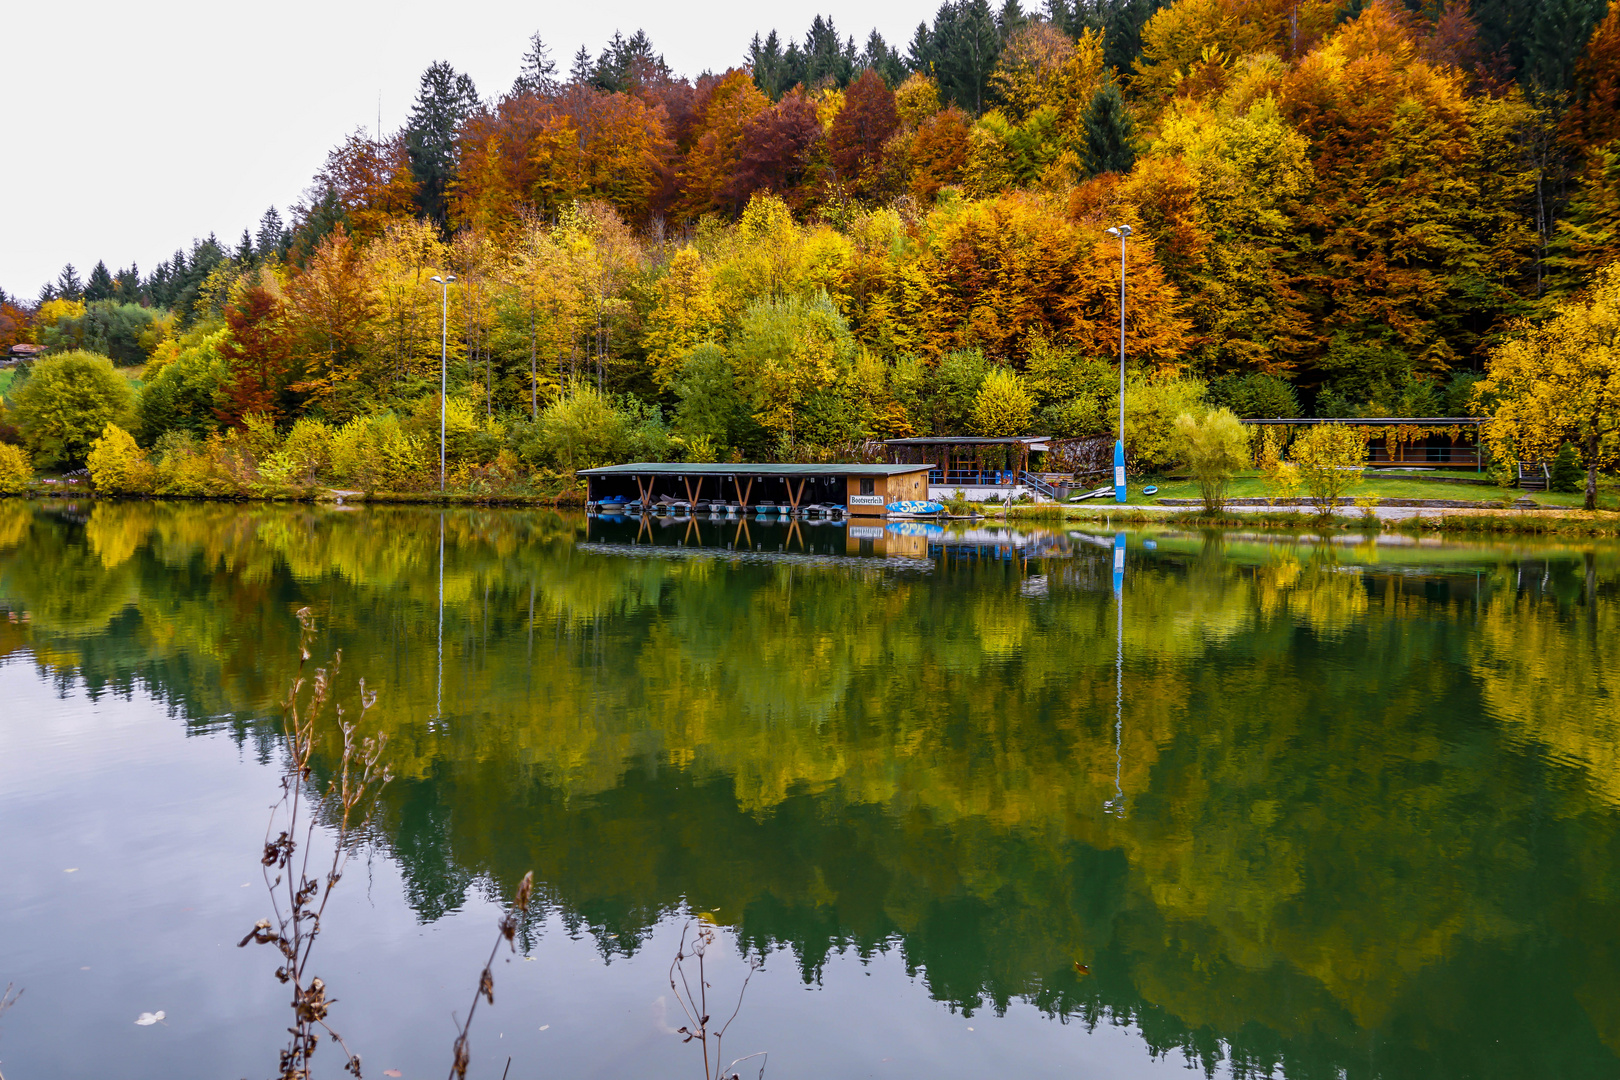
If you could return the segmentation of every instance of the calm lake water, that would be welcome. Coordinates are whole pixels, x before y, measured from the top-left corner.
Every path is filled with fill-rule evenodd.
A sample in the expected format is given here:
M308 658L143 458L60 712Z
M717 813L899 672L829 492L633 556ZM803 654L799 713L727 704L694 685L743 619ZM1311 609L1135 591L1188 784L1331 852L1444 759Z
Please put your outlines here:
M1264 535L1081 531L877 534L827 525L594 521L544 512L19 502L0 500L0 980L26 989L0 1023L0 1069L9 1077L210 1078L273 1075L287 1013L271 950L235 944L269 908L257 861L278 779L277 708L297 667L297 608L315 612L318 660L341 648L344 695L362 675L381 695L367 725L386 731L393 772L367 843L334 895L314 967L338 1000L331 1017L374 1075L443 1076L502 905L531 868L542 900L473 1026L473 1076L534 1077L700 1077L697 1047L681 1045L668 971L683 927L700 912L721 925L713 992L735 996L750 954L764 957L725 1045L729 1056L768 1051L766 1078L1063 1076L1528 1077L1620 1076L1620 547L1535 543L1329 542ZM337 1077L340 1059L323 1046L319 1073Z

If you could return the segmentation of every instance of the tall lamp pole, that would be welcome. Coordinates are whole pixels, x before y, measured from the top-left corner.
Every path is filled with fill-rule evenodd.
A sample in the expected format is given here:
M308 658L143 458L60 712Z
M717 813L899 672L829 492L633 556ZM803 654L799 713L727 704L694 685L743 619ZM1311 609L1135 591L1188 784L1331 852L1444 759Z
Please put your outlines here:
M1119 237L1121 246L1120 331L1120 383L1119 406L1119 435L1114 454L1114 480L1116 503L1125 504L1128 496L1125 472L1125 373L1126 249L1126 239L1133 233L1129 224L1107 229L1107 234Z
M456 275L451 274L444 277L435 276L430 280L441 285L442 295L441 328L441 432L440 465L441 494L445 492L446 462L445 446L446 438L447 353L447 319L448 285L457 281ZM1122 330L1122 357L1123 355L1123 328Z

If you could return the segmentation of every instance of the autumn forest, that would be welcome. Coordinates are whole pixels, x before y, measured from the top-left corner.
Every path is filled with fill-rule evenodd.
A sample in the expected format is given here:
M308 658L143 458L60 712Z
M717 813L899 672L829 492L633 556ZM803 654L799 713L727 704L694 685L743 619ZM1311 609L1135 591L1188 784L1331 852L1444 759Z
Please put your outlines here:
M643 32L561 62L535 34L510 88L492 94L444 62L425 70L408 125L393 133L359 130L333 149L286 217L273 208L234 244L209 235L151 270L68 267L33 300L0 294L0 347L27 341L125 372L102 417L130 432L130 454L185 458L236 438L269 474L404 487L436 477L441 318L446 322L452 467L460 484L640 457L810 459L857 454L870 439L1004 427L1072 437L1106 433L1118 345L1121 244L1105 230L1126 224L1126 352L1135 401L1167 413L1201 402L1248 416L1471 416L1490 351L1581 293L1620 252L1620 11L1591 0L1399 4L1383 0L1121 0L1023 11L1018 1L951 0L900 46L873 32L863 45L819 17L804 36L756 33L732 70L689 78L672 71ZM90 437L27 441L38 465L82 463Z

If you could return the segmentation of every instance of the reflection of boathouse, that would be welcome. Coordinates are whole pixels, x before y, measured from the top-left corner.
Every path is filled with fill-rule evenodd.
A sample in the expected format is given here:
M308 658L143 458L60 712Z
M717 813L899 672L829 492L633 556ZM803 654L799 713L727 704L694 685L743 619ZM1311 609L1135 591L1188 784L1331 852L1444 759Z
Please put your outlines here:
M744 513L763 510L795 515L820 509L858 516L885 516L887 504L899 501L921 501L927 497L927 465L889 464L825 464L636 463L581 470L578 474L587 480L587 504L594 508L628 507L642 512L659 507L677 507L696 512L730 511Z

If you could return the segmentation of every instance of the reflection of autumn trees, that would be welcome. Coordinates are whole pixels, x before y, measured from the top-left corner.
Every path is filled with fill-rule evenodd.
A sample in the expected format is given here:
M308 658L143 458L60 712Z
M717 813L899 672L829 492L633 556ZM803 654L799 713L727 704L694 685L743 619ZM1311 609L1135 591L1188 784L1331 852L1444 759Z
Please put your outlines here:
M235 716L248 733L269 714L295 662L293 608L311 604L348 667L377 685L401 783L390 789L381 827L425 917L454 906L474 878L509 884L527 866L539 867L551 902L630 949L661 913L684 901L715 912L752 943L789 943L809 976L832 949L898 948L939 998L973 1007L1025 998L1066 1015L1132 1017L1153 1045L1309 1074L1432 1075L1437 1063L1476 1062L1467 1075L1531 1075L1558 1045L1565 1076L1602 1073L1620 1050L1614 741L1616 552L1478 550L1461 566L1432 552L1163 538L1157 554L1133 553L1128 575L1122 739L1114 744L1114 614L1102 549L1044 563L1045 596L1025 596L1017 563L961 560L918 571L608 557L574 544L574 525L557 515L474 511L445 513L443 720L436 723L439 512L107 503L37 511L12 502L0 510L0 604L30 621L5 624L0 643L100 685L147 684L197 721ZM1125 814L1104 814L1119 767Z

